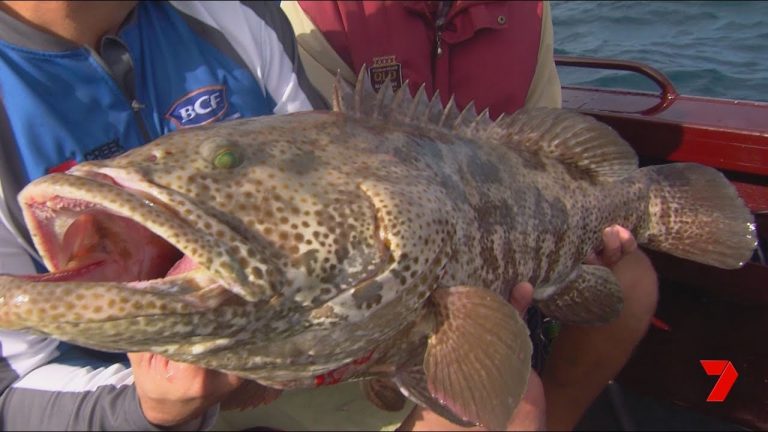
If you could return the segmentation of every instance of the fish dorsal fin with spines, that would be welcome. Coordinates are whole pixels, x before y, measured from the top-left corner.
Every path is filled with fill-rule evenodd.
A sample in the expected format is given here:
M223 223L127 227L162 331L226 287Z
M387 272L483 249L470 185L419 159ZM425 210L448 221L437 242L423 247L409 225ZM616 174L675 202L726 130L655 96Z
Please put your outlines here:
M354 89L350 88L338 74L334 87L332 105L334 110L354 116L442 129L470 139L509 146L557 160L581 171L594 181L599 182L616 181L638 168L637 156L631 147L613 129L589 116L571 110L556 108L523 108L511 115L499 117L496 121L491 120L488 109L477 115L473 102L460 112L452 98L444 107L437 91L431 99L427 97L424 84L419 88L415 96L411 96L407 80L397 92L393 92L391 83L388 79L377 94L371 85L365 64L360 72Z

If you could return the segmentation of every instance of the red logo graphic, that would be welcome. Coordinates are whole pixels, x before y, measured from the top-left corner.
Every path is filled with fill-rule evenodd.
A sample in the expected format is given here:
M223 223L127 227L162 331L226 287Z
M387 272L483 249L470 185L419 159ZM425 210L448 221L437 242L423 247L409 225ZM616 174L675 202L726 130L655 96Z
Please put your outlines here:
M699 360L708 375L716 375L720 377L715 384L712 390L707 398L707 402L723 402L727 396L738 376L738 374L731 362L726 360Z
M74 159L70 159L63 162L58 165L51 167L46 170L47 174L56 173L61 173L65 172L76 165L78 164Z

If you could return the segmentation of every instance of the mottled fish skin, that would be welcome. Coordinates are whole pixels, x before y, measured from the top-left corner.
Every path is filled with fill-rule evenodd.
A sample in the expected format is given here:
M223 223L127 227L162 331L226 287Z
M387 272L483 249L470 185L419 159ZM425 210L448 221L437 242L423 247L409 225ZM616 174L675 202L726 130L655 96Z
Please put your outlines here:
M590 118L562 110L530 110L494 122L470 108L462 113L419 95L390 94L388 85L375 97L358 87L354 93L337 90L334 112L310 112L237 120L175 132L111 160L82 163L65 174L49 175L30 184L19 197L36 243L51 270L63 269L62 255L50 237L62 236L78 211L107 211L135 221L164 238L199 265L196 271L145 282L32 282L0 275L0 327L29 329L96 348L127 351L150 350L175 359L240 374L276 388L307 387L332 381L392 376L411 367L419 367L430 339L450 314L435 290L463 286L487 288L505 298L516 283L529 280L535 287L535 299L545 301L582 273L580 263L599 243L601 230L615 222L632 229L641 243L660 232L652 213L673 214L652 199L655 177L638 168L635 154L614 132ZM64 297L84 300L98 297L98 313L88 306L76 317L62 314L50 299ZM754 226L743 206L735 209L745 239L735 246L742 262L754 246Z

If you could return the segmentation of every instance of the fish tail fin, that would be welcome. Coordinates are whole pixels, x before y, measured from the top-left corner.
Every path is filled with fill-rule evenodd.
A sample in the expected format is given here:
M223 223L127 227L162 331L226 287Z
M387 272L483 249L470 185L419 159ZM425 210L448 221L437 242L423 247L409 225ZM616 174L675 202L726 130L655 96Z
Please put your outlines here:
M647 225L638 238L647 247L701 263L727 269L739 268L750 259L757 244L754 217L739 196L732 184L716 169L693 163L675 163L642 168L640 172L650 177L649 217Z

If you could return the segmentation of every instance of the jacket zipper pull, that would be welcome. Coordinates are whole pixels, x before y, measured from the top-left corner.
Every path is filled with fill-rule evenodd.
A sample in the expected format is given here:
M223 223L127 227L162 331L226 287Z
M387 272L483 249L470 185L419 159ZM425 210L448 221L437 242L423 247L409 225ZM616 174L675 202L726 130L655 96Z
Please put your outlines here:
M441 1L438 5L436 13L435 23L436 37L436 56L440 56L442 53L442 39L441 41L443 27L445 24L448 13L451 7L451 1Z
M133 111L137 112L146 107L145 106L145 105L135 99L131 101L131 107Z

